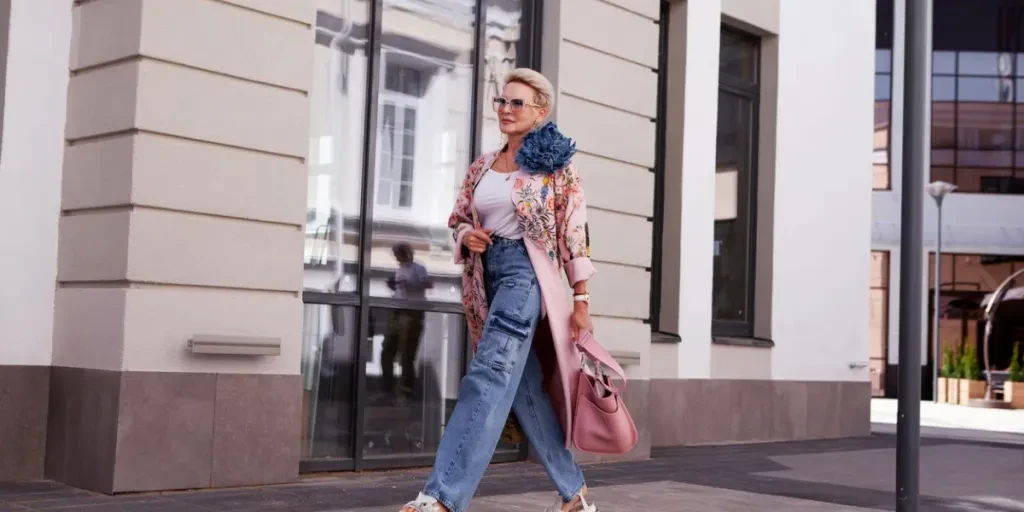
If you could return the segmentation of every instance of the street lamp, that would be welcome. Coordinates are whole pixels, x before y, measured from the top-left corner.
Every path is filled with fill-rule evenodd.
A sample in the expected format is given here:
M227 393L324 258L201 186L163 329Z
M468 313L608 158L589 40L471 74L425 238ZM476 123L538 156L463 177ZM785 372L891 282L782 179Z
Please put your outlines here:
M942 206L945 196L957 189L956 185L941 181L935 181L924 187L935 201L937 210L936 239L936 246L934 264L934 293L932 346L932 378L933 402L938 403L938 392L939 343L940 297L941 275L942 230Z

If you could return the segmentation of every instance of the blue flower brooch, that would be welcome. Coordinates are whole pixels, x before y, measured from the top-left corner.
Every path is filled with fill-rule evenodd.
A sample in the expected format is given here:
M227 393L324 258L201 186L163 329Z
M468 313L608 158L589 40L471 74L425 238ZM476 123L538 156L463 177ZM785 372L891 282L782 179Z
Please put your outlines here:
M570 161L576 151L576 146L574 141L560 132L556 125L552 122L547 122L524 136L522 144L515 157L515 162L529 174L545 173L550 174L565 167Z

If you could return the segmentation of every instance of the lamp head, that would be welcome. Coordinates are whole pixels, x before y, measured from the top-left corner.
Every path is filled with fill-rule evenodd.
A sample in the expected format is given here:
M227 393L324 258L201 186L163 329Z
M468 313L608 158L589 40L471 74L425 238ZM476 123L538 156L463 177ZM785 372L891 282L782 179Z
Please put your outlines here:
M956 185L942 181L936 181L926 185L926 189L931 196L932 197L937 200L941 200L948 194L959 188Z

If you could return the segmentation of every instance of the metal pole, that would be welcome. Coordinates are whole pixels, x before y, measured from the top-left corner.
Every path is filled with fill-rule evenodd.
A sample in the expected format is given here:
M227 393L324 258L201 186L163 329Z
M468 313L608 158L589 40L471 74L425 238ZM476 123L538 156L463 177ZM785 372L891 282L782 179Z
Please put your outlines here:
M918 510L919 474L921 371L922 344L923 281L923 203L924 176L929 163L931 37L932 0L906 0L906 22L904 110L901 235L900 293L897 442L896 464L897 512L914 512Z
M939 334L940 312L939 306L940 298L941 274L942 236L942 209L943 197L939 196L935 198L937 210L937 217L936 250L935 261L933 310L932 357L933 362L932 367L932 386L933 402L938 404L938 395L937 391L938 387L939 349L939 342L940 338Z

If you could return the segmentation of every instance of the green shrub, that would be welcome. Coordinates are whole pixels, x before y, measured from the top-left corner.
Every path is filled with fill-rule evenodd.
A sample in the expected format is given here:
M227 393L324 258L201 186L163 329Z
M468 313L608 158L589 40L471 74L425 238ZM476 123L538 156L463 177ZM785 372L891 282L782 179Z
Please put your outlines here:
M973 344L967 342L964 346L960 360L960 378L971 380L982 380L982 373L978 358L977 351Z
M1014 346L1011 363L1009 369L1009 381L1014 382L1024 382L1024 365L1022 365L1020 350L1021 352L1021 342L1018 341Z
M940 369L940 376L944 378L957 378L958 370L954 362L954 347L948 345L943 349L942 362Z

